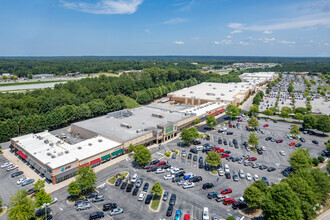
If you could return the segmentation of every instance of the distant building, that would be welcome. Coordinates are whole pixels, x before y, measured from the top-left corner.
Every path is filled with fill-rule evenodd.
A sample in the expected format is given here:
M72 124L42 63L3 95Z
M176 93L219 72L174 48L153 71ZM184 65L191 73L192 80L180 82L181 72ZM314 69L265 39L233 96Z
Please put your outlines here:
M53 74L35 74L37 75L33 75L32 78L35 79L40 79L49 78L53 78Z
M8 73L2 73L2 76L6 76L8 77L12 74Z

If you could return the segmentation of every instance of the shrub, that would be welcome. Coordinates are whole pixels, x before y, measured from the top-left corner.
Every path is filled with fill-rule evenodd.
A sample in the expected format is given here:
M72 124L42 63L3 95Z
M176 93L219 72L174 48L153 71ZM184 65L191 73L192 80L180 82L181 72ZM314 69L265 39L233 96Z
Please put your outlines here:
M324 157L323 156L319 156L318 159L319 162L322 163L325 161Z
M319 160L317 158L313 158L312 161L312 163L315 165L313 166L317 166L319 164Z
M165 157L170 157L171 153L169 152L165 152Z
M174 149L171 151L177 154L179 153L179 151Z

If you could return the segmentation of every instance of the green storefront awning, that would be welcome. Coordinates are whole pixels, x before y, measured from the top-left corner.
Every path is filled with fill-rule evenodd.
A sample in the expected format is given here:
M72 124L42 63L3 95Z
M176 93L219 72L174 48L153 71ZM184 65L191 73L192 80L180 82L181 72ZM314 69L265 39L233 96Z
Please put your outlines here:
M124 150L125 149L122 149L115 151L110 154L113 156L115 156L122 153Z
M109 154L107 155L106 155L102 157L101 156L101 160L105 160L110 158L112 156Z

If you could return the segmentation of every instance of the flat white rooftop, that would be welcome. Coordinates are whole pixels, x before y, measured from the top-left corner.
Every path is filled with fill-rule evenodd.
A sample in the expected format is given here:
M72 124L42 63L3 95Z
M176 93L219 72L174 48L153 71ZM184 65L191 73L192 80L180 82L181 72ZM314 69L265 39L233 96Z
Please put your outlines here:
M219 102L222 101L233 101L236 95L245 93L247 91L256 87L256 84L248 82L234 83L215 83L205 82L191 87L185 88L168 94L174 97L189 98L201 99L206 100L211 100Z
M37 160L53 169L57 168L76 161L80 161L93 156L112 149L117 147L122 144L100 136L95 137L81 142L73 145L64 142L47 131L35 134L29 134L11 139L16 142L25 151Z
M205 114L217 108L224 107L228 104L216 102L210 102L201 105L195 106L192 108L187 109L182 112L187 113L194 113L198 116L197 117Z

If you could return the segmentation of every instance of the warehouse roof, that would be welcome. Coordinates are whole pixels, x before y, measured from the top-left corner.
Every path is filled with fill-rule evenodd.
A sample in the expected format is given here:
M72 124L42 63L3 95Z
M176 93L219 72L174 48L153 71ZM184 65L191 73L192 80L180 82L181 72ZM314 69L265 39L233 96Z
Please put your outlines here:
M188 109L184 110L184 112L189 113L194 113L198 116L200 116L205 114L213 110L218 108L227 106L228 105L224 103L214 102L208 102L208 103L196 106L193 107Z
M36 134L30 134L14 138L12 138L22 150L32 156L32 160L34 158L40 162L40 163L45 164L51 168L54 169L76 161L84 160L85 159L117 147L122 144L100 136L86 140L76 144L71 145L56 137L47 131Z
M169 95L175 97L203 99L203 100L226 101L230 101L234 100L236 95L242 93L244 93L249 90L255 88L256 84L252 83L248 83L244 82L240 83L212 83L206 82L197 85L179 90L168 94Z
M103 116L71 124L72 126L76 126L111 139L116 141L123 142L137 138L153 131L156 130L158 125L164 126L168 123L176 123L184 119L192 116L192 115L176 111L166 110L148 106L143 106L138 108L127 110L123 110L115 112L110 113L106 116Z

